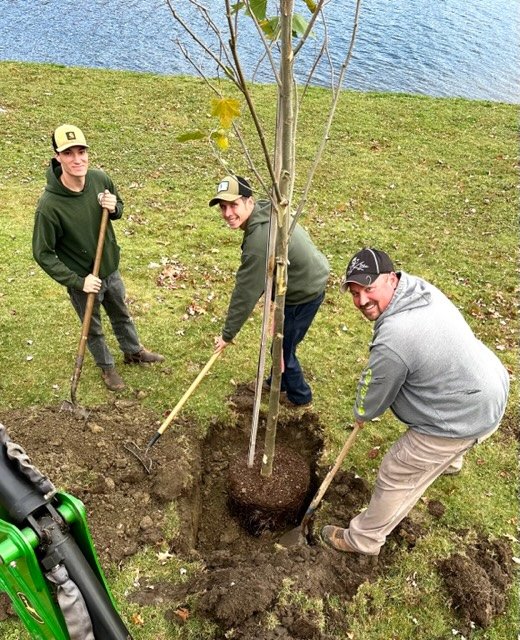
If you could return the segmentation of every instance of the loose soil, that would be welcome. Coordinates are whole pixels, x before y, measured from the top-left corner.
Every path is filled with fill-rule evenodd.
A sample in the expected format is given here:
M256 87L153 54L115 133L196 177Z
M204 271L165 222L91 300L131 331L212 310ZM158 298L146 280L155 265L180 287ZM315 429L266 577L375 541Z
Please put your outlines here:
M343 639L349 626L343 608L338 608L328 596L339 596L343 604L354 596L360 585L385 573L398 548L412 548L424 533L423 526L407 517L396 530L378 558L338 553L322 545L311 521L308 543L285 548L277 544L282 533L280 520L261 514L250 528L241 516L241 508L229 502L229 482L237 482L237 456L247 456L253 397L245 388L239 388L229 401L236 415L233 424L210 424L203 439L198 426L179 418L149 452L153 463L150 474L124 447L130 440L143 450L162 421L135 401L120 400L92 410L86 422L52 407L35 407L4 412L0 417L12 440L23 446L34 464L61 489L80 499L86 506L88 523L102 566L113 563L124 567L125 560L149 544L188 560L198 559L204 568L188 581L154 582L153 589L137 587L129 597L138 604L163 606L166 618L176 625L192 612L210 619L219 626L215 638L233 637L248 640ZM467 542L461 538L459 553L437 564L467 637L472 623L485 627L504 610L506 594L513 580L511 547L507 540ZM281 410L277 439L280 450L296 451L308 475L307 492L302 507L283 525L286 530L296 526L328 469L319 466L323 432L317 415L310 411ZM339 471L317 511L317 521L344 525L367 504L372 488L352 471ZM325 611L320 615L279 594L288 585L312 598L324 598ZM171 503L175 503L180 523L178 534L170 540L165 533L166 511ZM445 510L441 502L428 502L428 517L441 518ZM261 414L255 462L261 457L265 416ZM0 599L0 620L10 612L9 602ZM286 465L294 464L289 453ZM274 470L282 475L288 469Z

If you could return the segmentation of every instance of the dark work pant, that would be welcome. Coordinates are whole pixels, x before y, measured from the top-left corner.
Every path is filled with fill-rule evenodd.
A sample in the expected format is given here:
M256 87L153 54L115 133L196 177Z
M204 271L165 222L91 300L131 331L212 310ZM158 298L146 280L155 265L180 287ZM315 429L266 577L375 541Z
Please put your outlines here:
M310 386L305 380L301 366L296 355L297 346L304 338L318 310L324 299L325 294L323 293L315 299L307 303L296 305L286 305L284 315L284 331L283 346L284 368L281 383L281 391L285 391L289 400L295 404L308 404L312 399L312 392Z
M125 301L125 289L120 274L116 271L103 279L101 288L95 299L92 319L87 341L87 345L97 365L102 368L114 367L114 359L105 341L100 314L100 304L105 309L112 326L116 338L123 353L136 354L141 348L137 332ZM67 288L73 306L82 322L83 320L87 299L87 293L76 289Z

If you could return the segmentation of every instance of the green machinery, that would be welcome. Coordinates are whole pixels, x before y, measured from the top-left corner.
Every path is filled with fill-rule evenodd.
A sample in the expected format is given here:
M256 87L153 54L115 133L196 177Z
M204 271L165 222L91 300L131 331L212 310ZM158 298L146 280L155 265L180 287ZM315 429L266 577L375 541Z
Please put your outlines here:
M96 554L87 524L84 506L79 500L66 493L57 492L50 481L31 465L24 451L8 439L4 427L0 424L0 590L7 593L16 612L34 640L131 640L131 636L118 614Z

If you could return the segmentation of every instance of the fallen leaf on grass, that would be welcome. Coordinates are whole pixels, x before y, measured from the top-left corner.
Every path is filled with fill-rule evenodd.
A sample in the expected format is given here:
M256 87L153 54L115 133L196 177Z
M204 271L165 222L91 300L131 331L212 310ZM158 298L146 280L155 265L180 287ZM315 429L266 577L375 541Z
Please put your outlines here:
M185 622L189 618L190 614L189 609L182 607L177 608L174 613L177 616L180 621Z
M173 555L168 552L158 552L157 555L158 560L161 564L165 564L167 560L174 557Z
M131 615L131 620L134 625L141 626L144 624L144 618L139 613L135 613Z

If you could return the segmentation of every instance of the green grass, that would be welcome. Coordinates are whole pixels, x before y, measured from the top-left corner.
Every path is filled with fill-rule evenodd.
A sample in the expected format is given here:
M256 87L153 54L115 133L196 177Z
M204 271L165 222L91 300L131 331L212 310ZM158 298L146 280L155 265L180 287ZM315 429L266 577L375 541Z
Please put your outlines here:
M125 216L115 227L123 251L121 268L142 342L168 356L169 374L157 375L154 369L124 369L128 396L141 389L144 404L161 414L179 399L213 351L213 337L219 335L239 257L240 236L230 233L207 203L223 170L204 145L176 143L178 133L209 125L208 88L198 80L142 74L4 62L0 64L0 332L0 409L56 404L67 396L80 329L63 289L39 269L30 255L33 216L50 156L50 135L57 125L69 121L82 127L91 147L91 165L105 168L116 182L125 201ZM516 107L506 104L402 95L344 92L302 221L331 261L332 272L326 302L299 353L314 382L315 406L326 432L325 463L335 458L344 440L358 376L366 359L371 327L338 291L339 280L351 255L367 244L386 249L403 270L425 277L445 291L462 311L477 335L499 355L514 377L507 419L513 423L518 399L518 278ZM481 530L489 536L518 535L516 443L510 433L500 432L470 455L460 480L442 479L427 492L447 505L446 515L409 555L405 555L375 584L365 585L347 607L352 637L359 640L451 638L457 623L435 569L435 561L453 551L453 529ZM255 376L261 314L258 310L211 372L211 384L182 410L205 429L212 419L227 420L230 413L225 401L234 381L250 380ZM349 458L359 473L372 482L379 463L366 455L376 444L385 450L403 429L388 413L364 430ZM302 184L319 139L315 124L328 97L324 90L312 89L300 121L298 187ZM122 572L106 568L125 620L140 610L123 596L137 571L159 576L163 570L148 553L131 560ZM81 403L90 406L106 403L111 396L101 385L93 363L87 356L78 393ZM487 630L475 630L474 640L503 640L510 637L519 615L517 600L511 595L508 610ZM137 640L173 638L159 608L144 610L145 625L131 627ZM177 289L157 287L158 265L166 259L182 267L184 278ZM268 86L253 89L262 119L272 121L273 91ZM178 631L178 638L212 638L212 628L198 619ZM235 141L227 157L231 171L250 174ZM0 635L7 640L26 638L18 622L0 623ZM256 160L261 157L249 121L243 121ZM204 313L186 316L189 305L196 305ZM321 603L307 604L319 613Z

